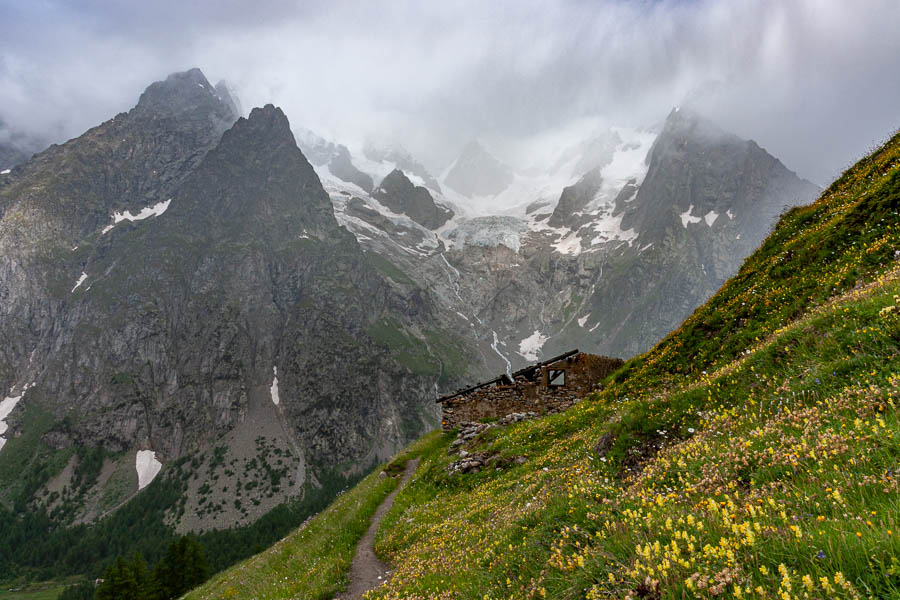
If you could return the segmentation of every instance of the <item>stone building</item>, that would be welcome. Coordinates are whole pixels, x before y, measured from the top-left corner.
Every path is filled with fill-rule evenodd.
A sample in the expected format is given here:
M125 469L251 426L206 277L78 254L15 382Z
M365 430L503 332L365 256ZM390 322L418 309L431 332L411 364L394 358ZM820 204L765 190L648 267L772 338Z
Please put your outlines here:
M457 428L461 423L503 417L512 413L534 412L540 414L547 414L564 410L593 391L598 390L600 381L620 367L624 362L620 359L583 353L576 349L561 355L530 366L508 375L504 374L492 380L443 396L437 400L442 406L442 430L447 431Z

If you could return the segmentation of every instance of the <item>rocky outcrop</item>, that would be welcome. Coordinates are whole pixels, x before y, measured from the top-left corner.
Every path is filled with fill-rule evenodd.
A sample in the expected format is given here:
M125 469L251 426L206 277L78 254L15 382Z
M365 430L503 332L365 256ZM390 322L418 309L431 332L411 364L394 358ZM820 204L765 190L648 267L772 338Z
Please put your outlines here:
M359 170L353 163L351 155L347 147L327 140L307 129L298 129L295 134L298 145L306 157L313 165L326 167L331 174L343 181L354 184L366 192L371 193L374 187L372 176Z
M337 145L328 165L330 172L340 179L357 185L365 191L371 193L373 190L374 184L371 176L359 170L353 165L349 151L344 145Z
M602 183L602 176L599 168L595 168L584 175L574 184L563 189L558 202L548 222L551 227L567 227L576 230L591 217L580 214L595 196Z
M419 186L414 186L401 170L396 169L384 178L372 195L376 199L394 212L407 215L416 222L429 229L437 229L447 222L453 215L452 211L436 204L431 195L425 187Z

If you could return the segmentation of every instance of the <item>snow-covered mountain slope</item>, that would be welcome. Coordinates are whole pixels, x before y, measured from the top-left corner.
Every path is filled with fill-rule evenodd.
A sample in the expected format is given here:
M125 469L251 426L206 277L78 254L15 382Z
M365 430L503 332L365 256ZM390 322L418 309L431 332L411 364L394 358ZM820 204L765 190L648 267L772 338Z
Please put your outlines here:
M688 110L674 110L660 129L611 128L591 135L559 153L545 168L532 168L526 173L510 171L503 185L477 187L481 177L496 181L508 168L479 144L470 144L435 186L402 171L412 183L426 187L434 204L452 211L451 218L439 226L427 227L411 218L409 206L393 210L364 189L337 178L328 168L315 167L332 200L339 222L353 232L364 247L384 257L433 294L449 315L463 316L485 355L500 371L508 360L515 366L572 346L625 356L639 352L664 335L720 286L769 230L777 214L786 207L811 200L819 190L791 172L754 143L730 135ZM367 157L350 156L354 166L378 182L394 164L383 154L371 151Z

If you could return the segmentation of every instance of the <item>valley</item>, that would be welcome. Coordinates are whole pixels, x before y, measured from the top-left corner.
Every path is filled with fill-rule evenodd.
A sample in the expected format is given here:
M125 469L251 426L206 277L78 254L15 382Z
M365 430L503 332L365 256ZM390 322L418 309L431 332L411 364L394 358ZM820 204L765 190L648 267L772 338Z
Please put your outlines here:
M893 290L891 213L894 140L876 153L866 190L855 173L822 192L755 143L727 132L689 107L673 108L657 125L589 131L550 160L526 169L508 166L475 139L437 176L401 146L345 145L291 123L281 109L269 103L242 116L239 101L224 81L213 86L198 68L150 84L132 109L31 158L17 153L0 177L0 410L0 580L16 582L102 575L115 558L140 553L152 567L181 535L195 535L218 576L190 597L328 597L342 588L357 540L408 460L423 461L377 533L375 551L398 568L380 597L405 597L453 588L466 598L488 588L518 597L593 597L645 589L652 597L671 568L627 556L604 588L594 570L572 583L565 575L614 552L579 534L611 535L608 515L649 515L645 493L662 494L646 477L666 469L658 456L680 452L711 426L776 430L783 415L770 398L757 416L735 412L745 394L772 395L772 373L753 384L741 366L798 327L816 298L855 307L851 287L860 285L882 300ZM453 473L448 437L428 432L441 424L437 396L573 349L629 359L600 392L563 413L479 435L466 449L499 462L495 473ZM833 222L844 210L867 254L845 253L838 271L768 285L785 269L814 271L809 248L840 247ZM784 377L795 410L822 411L823 420L838 418L804 387L817 358L808 356ZM802 220L820 222L821 240L773 255L773 248L807 236ZM888 337L876 339L880 354L852 368L883 369L893 360ZM753 312L728 295L753 279ZM713 384L722 401L690 414ZM876 193L887 194L876 210L852 212ZM453 542L436 542L428 526L452 531ZM306 574L280 547L316 564ZM696 482L679 497L697 507ZM610 541L617 550L638 540L629 534ZM865 419L886 408L873 399ZM545 529L561 520L576 529ZM867 230L861 220L883 215ZM420 566L432 574L416 583ZM270 586L275 573L288 583Z

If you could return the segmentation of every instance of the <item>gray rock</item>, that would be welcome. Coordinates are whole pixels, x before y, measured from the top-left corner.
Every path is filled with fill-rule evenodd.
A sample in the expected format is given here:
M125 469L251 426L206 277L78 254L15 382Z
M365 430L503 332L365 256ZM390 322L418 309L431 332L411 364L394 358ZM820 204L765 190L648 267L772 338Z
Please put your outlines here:
M23 407L41 405L55 421L42 439L46 447L100 446L115 453L150 448L164 461L204 455L221 446L231 460L264 459L258 438L276 441L285 465L282 485L265 501L269 507L302 492L303 484L337 465L359 468L389 456L438 422L432 394L445 357L430 352L419 332L426 330L457 349L467 345L435 319L435 304L412 280L399 284L372 263L351 234L337 224L329 198L311 166L296 145L286 117L276 106L261 107L235 122L234 107L194 69L149 86L135 108L21 165L9 180L0 178L0 351L0 387L37 383L11 417L19 434ZM113 222L113 212L131 213L168 201L165 212L142 220ZM279 403L272 393L276 367ZM14 491L0 489L0 502ZM197 490L187 490L189 506ZM224 521L203 527L230 526ZM73 288L83 271L87 278Z
M348 149L342 145L337 145L334 153L328 164L329 171L340 179L357 185L367 192L372 193L374 185L371 176L361 171L354 166Z
M414 186L402 171L396 169L385 177L374 192L373 197L396 213L404 214L428 229L437 229L449 220L453 214L449 209L436 204L427 189L421 186Z

